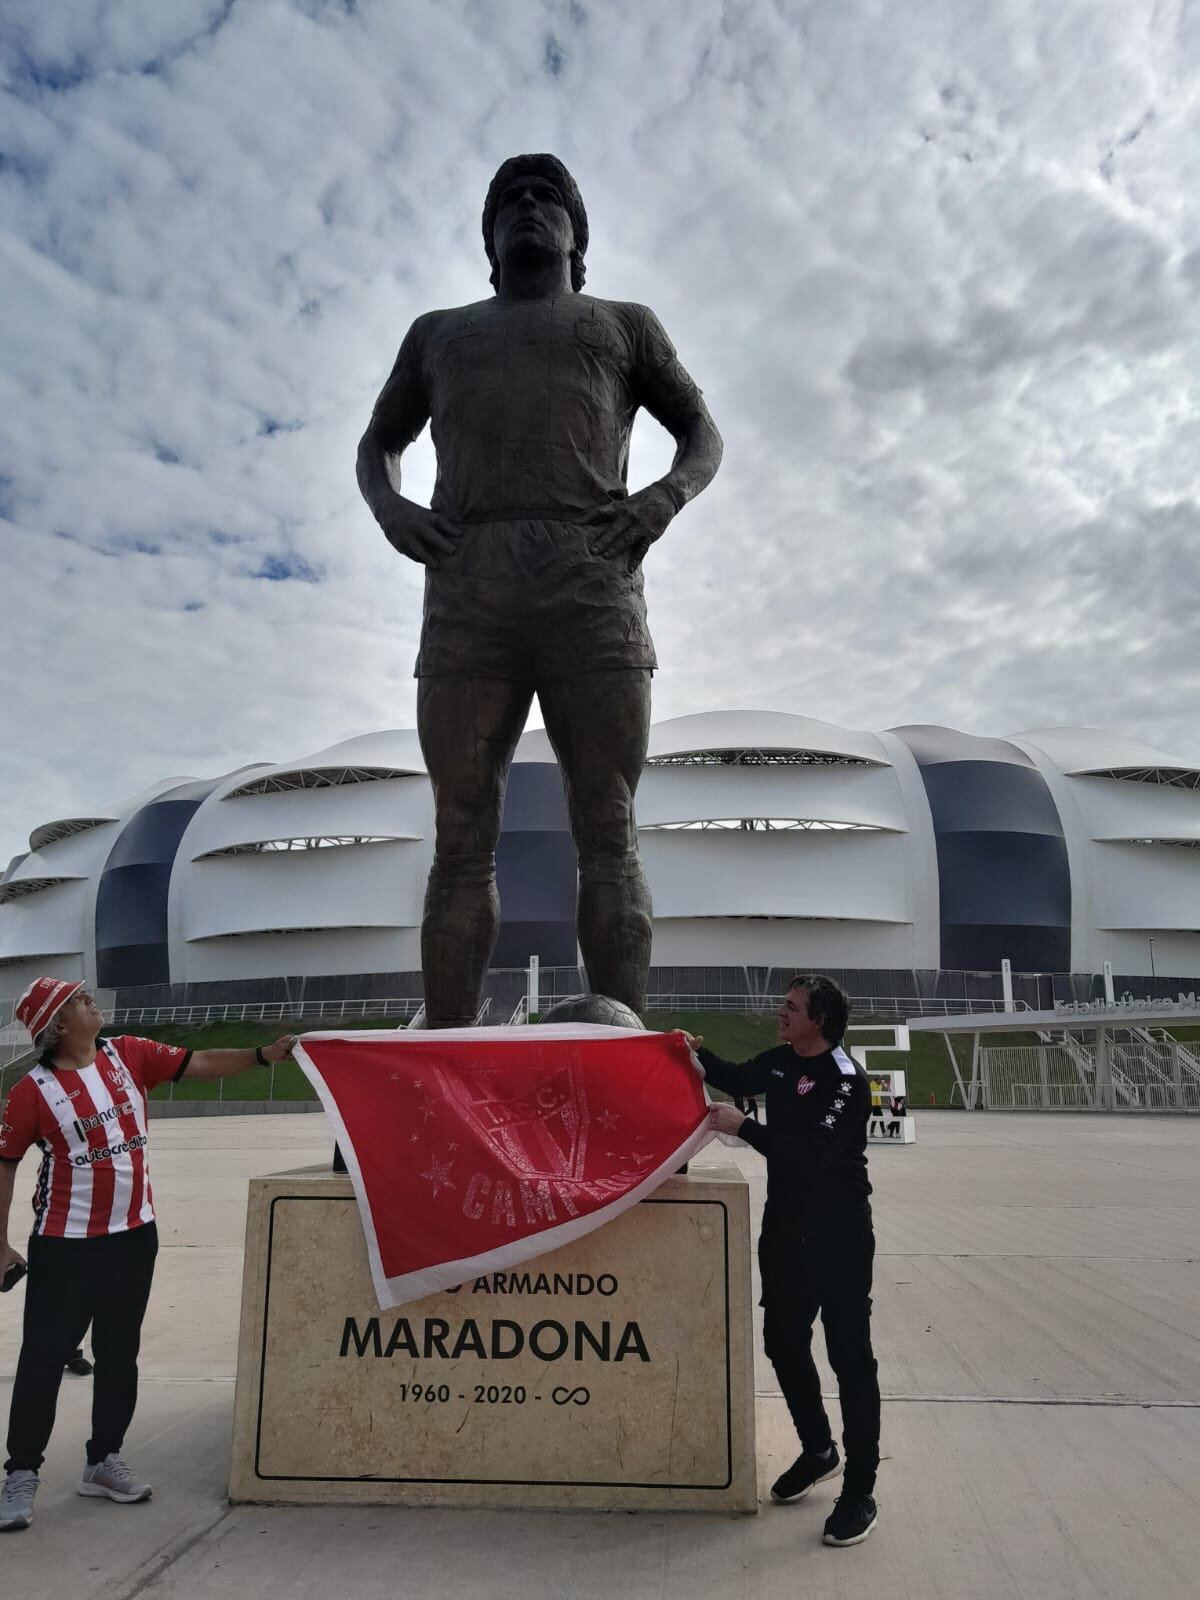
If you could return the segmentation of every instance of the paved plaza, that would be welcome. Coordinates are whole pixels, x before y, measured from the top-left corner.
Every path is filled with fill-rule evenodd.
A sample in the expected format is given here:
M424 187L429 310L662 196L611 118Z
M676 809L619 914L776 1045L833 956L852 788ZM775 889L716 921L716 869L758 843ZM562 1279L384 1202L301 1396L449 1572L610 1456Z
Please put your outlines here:
M878 1241L874 1327L885 1403L879 1527L864 1547L841 1551L822 1547L819 1528L834 1498L827 1485L796 1507L765 1502L769 1482L796 1452L771 1370L758 1358L760 1516L233 1508L226 1501L247 1178L328 1159L331 1145L322 1116L248 1116L156 1121L153 1131L155 1189L163 1247L143 1344L142 1397L126 1453L157 1490L147 1506L120 1507L75 1496L90 1397L89 1382L67 1378L32 1529L0 1541L0 1584L20 1600L242 1600L314 1600L483 1594L494 1600L784 1599L873 1596L882 1600L1175 1599L1200 1593L1200 1118L936 1113L919 1118L919 1143L872 1153ZM23 1290L0 1302L0 1404L7 1413ZM736 1156L761 1206L762 1165L749 1150ZM24 1215L35 1167L23 1167L13 1214ZM699 1160L726 1163L734 1152L714 1144Z

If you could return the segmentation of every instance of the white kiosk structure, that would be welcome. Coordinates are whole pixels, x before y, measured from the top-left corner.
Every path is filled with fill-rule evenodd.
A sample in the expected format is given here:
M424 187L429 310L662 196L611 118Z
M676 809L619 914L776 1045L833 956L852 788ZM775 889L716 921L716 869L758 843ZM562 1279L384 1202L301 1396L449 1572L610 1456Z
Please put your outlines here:
M909 1019L908 1032L942 1034L965 1109L1163 1112L1200 1112L1200 1040L1177 1039L1174 1028L1200 1025L1200 1006L1195 995L1180 995L1176 1001L1109 997L1101 1001L1057 1005L1053 1010L1027 1010ZM950 1036L963 1034L971 1040L966 1077ZM1002 1038L1015 1033L1034 1036L1032 1042L1020 1044Z

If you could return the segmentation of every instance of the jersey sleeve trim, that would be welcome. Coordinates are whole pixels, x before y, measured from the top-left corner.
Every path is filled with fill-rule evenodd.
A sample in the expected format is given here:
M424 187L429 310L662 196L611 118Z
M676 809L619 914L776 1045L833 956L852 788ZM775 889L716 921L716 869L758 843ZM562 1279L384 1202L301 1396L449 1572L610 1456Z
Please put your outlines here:
M856 1065L843 1048L839 1045L832 1048L832 1054L843 1076L855 1077L857 1073Z

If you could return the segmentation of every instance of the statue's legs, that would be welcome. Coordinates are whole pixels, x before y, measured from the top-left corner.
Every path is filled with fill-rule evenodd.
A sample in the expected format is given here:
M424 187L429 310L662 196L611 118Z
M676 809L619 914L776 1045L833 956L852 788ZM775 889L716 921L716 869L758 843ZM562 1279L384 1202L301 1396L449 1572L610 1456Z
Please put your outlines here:
M538 685L538 696L547 731L561 766L579 863L578 936L590 988L627 1004L639 1013L644 1012L652 933L651 899L637 848L634 797L647 751L650 713L650 672L645 670L613 670L571 674Z
M426 891L421 940L426 1020L429 1028L472 1025L481 1003L484 980L499 928L499 899L496 886L495 855L509 766L531 704L532 690L509 680L437 675L418 680L417 730L435 798L436 830L435 856Z

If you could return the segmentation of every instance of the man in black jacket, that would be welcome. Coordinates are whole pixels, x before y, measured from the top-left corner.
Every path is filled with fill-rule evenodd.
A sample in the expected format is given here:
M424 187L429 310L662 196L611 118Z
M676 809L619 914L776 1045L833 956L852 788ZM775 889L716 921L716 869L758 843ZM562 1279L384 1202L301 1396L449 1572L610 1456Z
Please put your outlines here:
M811 1351L812 1327L820 1312L829 1360L837 1378L843 1425L845 1475L841 1495L823 1530L825 1543L841 1546L860 1543L869 1535L878 1515L873 1494L879 1457L880 1397L870 1333L872 1267L875 1247L866 1154L866 1128L871 1105L868 1080L841 1046L849 1018L849 999L830 978L809 975L792 980L779 1013L779 1045L740 1065L724 1061L692 1040L710 1085L738 1098L765 1095L765 1127L727 1103L712 1106L709 1119L716 1130L742 1138L767 1159L767 1196L759 1247L765 1346L801 1442L803 1452L772 1486L772 1497L781 1502L800 1500L815 1485L841 1471Z

